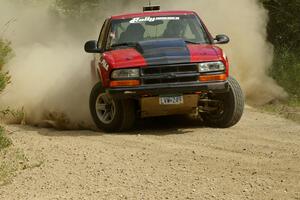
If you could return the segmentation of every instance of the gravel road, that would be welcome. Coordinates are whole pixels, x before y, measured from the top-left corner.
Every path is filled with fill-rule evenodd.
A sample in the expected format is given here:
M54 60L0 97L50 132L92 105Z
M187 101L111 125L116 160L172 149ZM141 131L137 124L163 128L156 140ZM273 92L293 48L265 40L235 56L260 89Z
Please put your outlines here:
M205 128L193 121L176 119L161 119L144 121L133 133L121 134L107 134L91 131L61 131L23 126L6 126L12 133L10 135L16 147L22 149L29 160L41 164L18 172L11 183L0 187L0 199L6 200L15 199L29 200L68 199L106 199L110 200L127 199L195 199L239 200L243 199L264 200L300 200L300 125L279 117L259 112L252 108L247 108L241 122L235 127L228 129L219 129Z

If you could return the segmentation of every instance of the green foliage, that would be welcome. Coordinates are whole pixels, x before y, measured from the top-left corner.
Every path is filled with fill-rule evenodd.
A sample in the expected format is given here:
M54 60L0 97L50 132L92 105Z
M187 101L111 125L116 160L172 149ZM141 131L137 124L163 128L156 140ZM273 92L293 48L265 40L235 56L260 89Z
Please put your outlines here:
M0 38L0 92L2 91L9 82L9 77L7 73L2 73L1 71L4 65L8 60L12 54L12 50L10 47L10 43L6 41L5 41ZM1 126L0 128L0 150L6 148L11 145L11 141L4 135L4 130Z
M289 93L292 100L300 102L300 33L300 0L261 0L265 7L269 12L269 21L267 29L268 33L268 39L275 47L275 53L273 66L270 71L270 75Z
M277 47L275 50L275 54L273 67L271 69L270 73L271 75L278 83L280 85L294 98L300 98L300 54L290 51L289 50L285 48L281 48Z
M0 92L3 90L10 81L10 75L9 77L8 73L4 73L0 72Z
M97 5L101 2L98 0L60 0L56 0L56 5L59 10L64 14L67 16L69 16L76 17L74 16L81 17L86 13L88 13L92 8L97 7Z
M10 59L12 55L12 51L11 46L10 48L11 43L0 38L0 69L1 71L4 65L8 60L9 59Z
M33 162L30 162L29 160L22 150L17 148L11 147L13 148L8 148L2 151L0 151L0 187L4 185L10 184L16 172L20 170L32 169L38 167L39 167L43 164L43 160L37 160Z
M1 126L0 128L0 150L1 150L10 146L11 144L11 140L7 138L4 134L4 130Z
M299 50L300 44L300 25L299 21L300 17L300 0L262 0L263 3L266 9L268 9L270 18L268 26L268 39L276 46L286 47L290 49L294 49Z
M64 17L70 17L74 22L74 19L79 20L87 21L92 20L92 21L98 19L107 17L107 10L111 10L112 8L110 7L111 3L111 0L55 0L54 6L55 10L59 12L57 13L63 14ZM132 0L119 0L118 3L120 6L124 6L128 4Z
M12 50L10 46L10 43L0 38L0 92L2 91L9 82L10 76L9 78L8 73L5 73L1 72L5 63L11 58L13 54L12 55Z

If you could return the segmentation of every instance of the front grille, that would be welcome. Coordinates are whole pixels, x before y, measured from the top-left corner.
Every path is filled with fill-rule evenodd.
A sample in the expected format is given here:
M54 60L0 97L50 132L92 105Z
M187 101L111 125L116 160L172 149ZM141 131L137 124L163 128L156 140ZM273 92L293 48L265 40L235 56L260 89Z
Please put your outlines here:
M152 84L171 83L178 83L189 82L193 82L198 80L199 73L198 72L198 68L196 64L179 64L175 65L169 65L153 66L149 66L141 69L141 79L143 84Z

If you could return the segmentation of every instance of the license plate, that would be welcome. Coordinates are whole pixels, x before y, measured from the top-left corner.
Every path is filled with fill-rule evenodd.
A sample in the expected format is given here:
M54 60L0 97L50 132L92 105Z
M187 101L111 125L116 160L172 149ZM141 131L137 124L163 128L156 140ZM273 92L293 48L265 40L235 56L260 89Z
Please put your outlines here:
M170 96L161 96L159 97L159 101L160 105L177 105L182 104L184 103L183 96L181 95L174 95Z

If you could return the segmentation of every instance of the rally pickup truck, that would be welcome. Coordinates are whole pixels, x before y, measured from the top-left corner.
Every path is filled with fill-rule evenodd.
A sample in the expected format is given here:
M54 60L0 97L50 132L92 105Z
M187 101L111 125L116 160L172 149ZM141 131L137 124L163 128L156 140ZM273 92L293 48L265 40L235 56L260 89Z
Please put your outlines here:
M212 36L198 15L191 11L160 11L158 7L144 7L145 12L113 16L105 20L98 40L87 41L85 45L85 52L94 53L94 59L91 63L93 76L96 77L95 85L91 92L90 99L90 111L93 119L98 128L108 132L115 131L123 131L133 128L135 121L139 118L176 115L190 115L198 116L208 126L220 128L229 128L240 121L244 108L244 98L241 88L236 80L229 75L229 63L225 53L216 45L229 43L229 38L225 35Z

